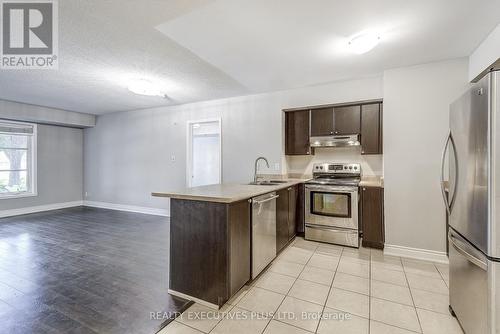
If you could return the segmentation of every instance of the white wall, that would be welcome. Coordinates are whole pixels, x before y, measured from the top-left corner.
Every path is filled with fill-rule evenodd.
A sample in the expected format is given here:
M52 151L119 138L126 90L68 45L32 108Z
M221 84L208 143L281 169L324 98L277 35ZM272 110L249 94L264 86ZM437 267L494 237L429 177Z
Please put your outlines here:
M472 80L500 58L500 23L476 49L469 57L469 80Z
M223 182L249 182L252 178L255 157L266 156L272 166L279 164L278 171L267 171L274 173L286 172L282 131L283 123L282 109L287 108L331 103L335 103L382 98L382 77L375 77L279 92L196 103L177 106L118 113L98 117L96 128L85 129L84 160L84 186L88 201L102 202L165 209L168 209L168 200L150 197L151 191L164 191L182 188L186 185L186 121L220 117L222 122L223 168ZM171 156L175 156L175 161L171 161ZM336 160L334 156L328 160Z
M386 244L438 251L445 251L445 211L439 185L441 151L449 126L449 105L468 88L468 62L466 58L390 70L384 73L384 157L385 219Z
M7 214L17 214L28 208L43 206L55 207L63 203L83 201L83 131L81 127L93 126L95 122L95 116L86 114L8 101L0 100L0 119L6 119L39 123L37 143L37 196L20 198L0 199L0 211L7 210L12 210L12 212L0 212L0 216ZM56 124L65 126L49 125Z
M49 205L78 201L82 201L83 197L83 130L81 129L47 125L38 125L37 152L37 186L38 196L13 199L0 199L0 211L5 210L10 210Z

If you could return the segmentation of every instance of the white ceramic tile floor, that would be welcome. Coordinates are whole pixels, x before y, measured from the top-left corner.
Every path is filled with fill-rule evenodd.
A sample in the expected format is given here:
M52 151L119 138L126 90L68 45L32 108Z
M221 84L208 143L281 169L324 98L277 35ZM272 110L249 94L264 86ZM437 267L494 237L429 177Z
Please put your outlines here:
M290 296L303 300L321 305L324 305L328 296L329 291L331 287L324 285L308 281L297 279L295 283L289 293Z
M335 271L328 270L315 267L306 266L303 270L298 279L300 279L330 286L333 280L334 274L335 276Z
M290 276L279 274L274 272L268 271L259 277L252 285L261 288L265 289L282 294L287 294L294 284L296 280L295 278Z
M381 251L361 248L360 250L308 241L298 237L256 281L245 287L218 312L196 304L159 333L162 334L239 333L292 334L322 333L357 334L401 334L422 333L462 334L457 321L448 314L448 269L447 265L383 255ZM213 316L206 319L189 319L187 312L207 312Z
M307 334L312 333L307 331L279 321L273 320L271 320L263 334Z

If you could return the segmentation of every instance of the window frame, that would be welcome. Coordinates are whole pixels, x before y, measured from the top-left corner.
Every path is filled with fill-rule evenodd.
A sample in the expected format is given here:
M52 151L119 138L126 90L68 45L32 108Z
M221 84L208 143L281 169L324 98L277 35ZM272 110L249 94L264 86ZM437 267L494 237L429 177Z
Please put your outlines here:
M222 161L223 157L222 140L222 118L206 118L208 119L190 120L186 122L187 127L186 154L187 152L186 177L186 188L192 188L192 173L193 155L192 157L193 150L193 146L192 125L199 123L213 123L217 122L218 124L219 146L219 184L223 184L223 168Z
M9 199L13 199L29 197L34 197L38 196L37 183L37 153L38 131L38 124L34 123L26 122L13 121L2 119L0 119L0 124L26 125L33 127L33 134L29 137L31 137L31 153L29 148L27 150L30 155L29 163L27 162L28 191L23 192L9 193L0 193L0 200Z

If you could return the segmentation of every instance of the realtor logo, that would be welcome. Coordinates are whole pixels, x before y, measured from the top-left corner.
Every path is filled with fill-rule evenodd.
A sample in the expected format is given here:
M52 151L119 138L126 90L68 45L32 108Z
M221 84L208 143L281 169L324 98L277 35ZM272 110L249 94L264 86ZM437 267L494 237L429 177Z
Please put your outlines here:
M19 0L0 0L1 7L0 16L2 20L0 38L1 36L1 55L0 68L5 69L57 69L58 65L58 43L57 34L58 30L57 3L55 0L33 0L28 2Z

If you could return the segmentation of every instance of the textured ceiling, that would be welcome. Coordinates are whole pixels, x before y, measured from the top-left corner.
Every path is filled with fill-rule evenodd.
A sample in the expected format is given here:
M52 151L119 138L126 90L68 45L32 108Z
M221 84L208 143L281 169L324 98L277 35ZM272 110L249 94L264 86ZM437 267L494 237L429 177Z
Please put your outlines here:
M500 1L495 0L377 0L338 1L334 0L217 0L163 0L65 0L59 2L59 70L15 71L0 70L0 99L9 100L96 114L175 104L311 85L343 79L380 74L384 69L468 55L500 21ZM345 49L346 38L370 27L382 32L381 44L371 52L360 56L350 55ZM162 82L170 99L139 96L127 91L125 82L128 78L144 77Z
M32 70L28 71L8 70L0 70L0 99L9 100L95 114L137 109L244 94L246 90L236 81L157 31L155 26L207 3L207 1L95 0L59 0L59 70ZM145 97L129 92L126 87L126 79L136 77L144 77L164 82L170 99L165 99L158 97Z
M312 85L336 80L380 74L386 69L447 59L468 56L500 21L500 1L486 0L366 0L362 1L328 0L300 1L286 0L270 1L220 0L201 7L185 15L166 22L158 27L164 34L223 71L252 91L268 91ZM373 29L381 35L380 45L370 52L362 55L352 54L347 48L349 39L356 33Z

